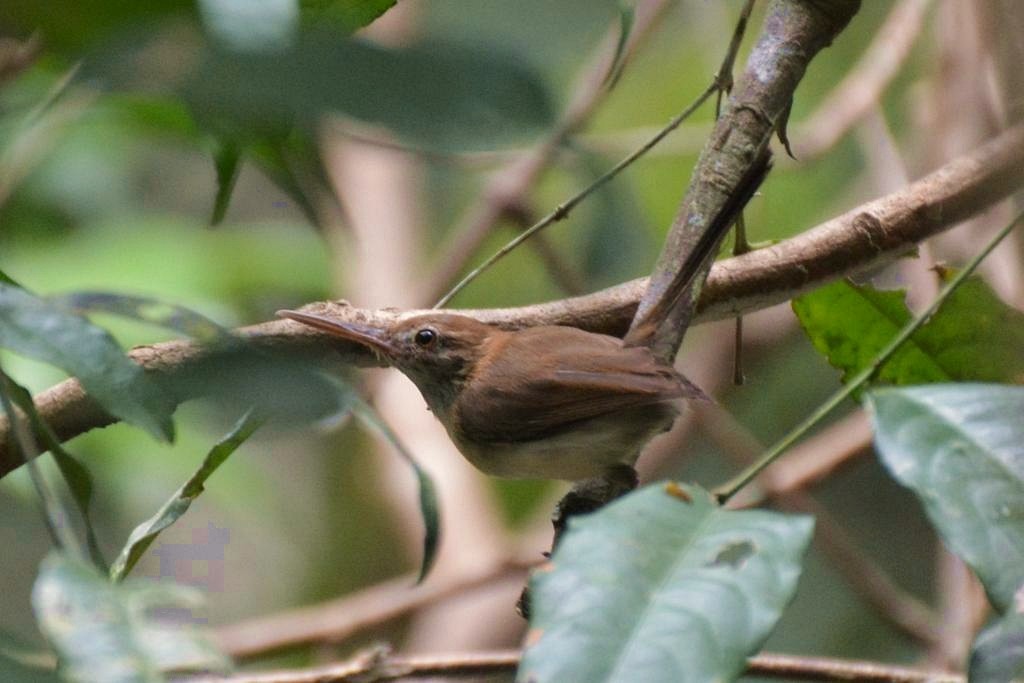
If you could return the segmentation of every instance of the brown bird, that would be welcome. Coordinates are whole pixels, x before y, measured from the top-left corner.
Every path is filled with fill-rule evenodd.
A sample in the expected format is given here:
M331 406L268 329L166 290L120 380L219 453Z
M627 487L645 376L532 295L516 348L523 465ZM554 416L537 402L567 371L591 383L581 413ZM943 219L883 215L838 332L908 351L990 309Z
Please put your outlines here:
M647 347L625 347L621 339L565 326L542 326L513 331L499 329L465 316L443 313L418 315L382 328L338 320L303 312L285 310L278 314L366 346L409 377L417 387L462 454L482 472L504 477L576 480L600 476L617 464L632 465L644 444L653 436L668 429L679 411L670 402L680 398L704 398L704 393L669 366L658 361Z

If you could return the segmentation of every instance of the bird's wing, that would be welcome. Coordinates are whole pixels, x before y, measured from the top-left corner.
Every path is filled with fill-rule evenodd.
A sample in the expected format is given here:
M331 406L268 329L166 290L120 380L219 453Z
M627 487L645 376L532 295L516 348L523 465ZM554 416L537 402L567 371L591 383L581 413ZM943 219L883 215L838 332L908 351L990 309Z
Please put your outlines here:
M567 337L564 330L556 335L545 334L545 328L537 328L528 335L521 333L498 358L468 382L459 403L458 425L465 436L482 442L514 442L540 439L558 434L582 421L633 408L658 404L676 398L704 398L703 393L670 367L658 363L646 348L623 348L618 339L581 332Z

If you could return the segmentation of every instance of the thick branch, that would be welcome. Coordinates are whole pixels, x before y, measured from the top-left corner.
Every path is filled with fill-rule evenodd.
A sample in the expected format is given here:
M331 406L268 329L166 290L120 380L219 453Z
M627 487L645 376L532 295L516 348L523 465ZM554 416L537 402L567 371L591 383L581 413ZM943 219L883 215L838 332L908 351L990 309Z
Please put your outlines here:
M700 250L710 236L713 246L721 241L727 228L754 188L749 188L763 159L764 148L776 129L785 141L785 126L794 93L813 57L842 31L860 7L860 0L774 0L767 12L761 36L751 52L744 71L702 153L683 202L676 216L626 340L651 346L657 356L673 358L695 313L698 294L716 249Z
M697 319L705 321L727 318L776 304L835 279L856 273L910 253L915 244L948 228L1004 198L1024 183L1024 125L1018 125L986 144L898 192L867 203L780 244L717 263L702 292ZM487 322L508 327L554 324L573 325L587 330L619 335L626 331L648 280L638 279L590 295L518 308L461 311ZM319 360L367 366L378 362L364 348L335 339L295 322L277 320L244 328L238 332L264 347L307 354ZM41 414L64 440L113 421L86 396L76 380L64 381L35 397ZM204 349L188 341L173 341L134 349L130 356L155 374L170 375L189 369L202 357ZM309 308L341 319L380 322L416 313L384 309L374 311L356 308L342 302L320 302ZM0 477L21 464L7 446L7 424L0 420Z
M260 673L244 673L226 677L208 676L186 679L191 683L354 683L358 681L387 681L440 676L452 677L483 676L515 671L520 661L520 653L514 650L444 655L401 656L378 650L361 654L347 662L309 669ZM769 653L763 653L749 658L746 674L755 676L804 680L833 680L888 683L964 683L964 677L959 675L883 664L875 662L819 657L807 657Z

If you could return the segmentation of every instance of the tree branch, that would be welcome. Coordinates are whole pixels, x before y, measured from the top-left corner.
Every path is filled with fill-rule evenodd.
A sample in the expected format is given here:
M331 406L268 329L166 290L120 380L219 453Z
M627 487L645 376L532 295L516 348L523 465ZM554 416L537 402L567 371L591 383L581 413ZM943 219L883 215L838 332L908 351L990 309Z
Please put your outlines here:
M627 343L649 345L657 356L671 360L676 354L697 307L697 299L719 243L759 183L767 143L776 130L785 144L786 123L795 91L813 57L836 38L859 9L861 0L775 0L768 8L762 32L748 59L745 70L706 144L682 204L675 217L627 338Z
M383 649L375 649L358 655L347 662L309 669L258 673L246 673L223 677L206 676L183 679L189 683L356 683L379 682L410 678L441 676L453 677L476 676L515 671L521 655L515 650L439 655L392 655ZM762 653L749 659L746 675L803 680L858 681L866 683L964 683L965 678L960 675L889 665L868 661Z
M1005 198L1024 183L1024 125L1019 124L967 155L953 161L906 188L863 205L782 243L717 263L703 290L698 307L697 321L724 319L777 304L838 278L851 275L911 253L915 245ZM515 308L459 311L499 326L518 327L548 324L572 325L592 331L620 335L627 329L648 280L638 279L586 296ZM291 321L278 320L242 328L237 332L263 348L307 355L319 361L371 366L379 363L364 347L333 338ZM73 378L46 390L35 398L40 412L63 441L114 421L86 395ZM191 341L177 340L133 349L129 356L152 373L169 376L194 368L206 351ZM413 311L359 309L344 302L318 302L307 309L342 319L379 324L418 313ZM0 419L0 477L22 464L7 446L8 425Z

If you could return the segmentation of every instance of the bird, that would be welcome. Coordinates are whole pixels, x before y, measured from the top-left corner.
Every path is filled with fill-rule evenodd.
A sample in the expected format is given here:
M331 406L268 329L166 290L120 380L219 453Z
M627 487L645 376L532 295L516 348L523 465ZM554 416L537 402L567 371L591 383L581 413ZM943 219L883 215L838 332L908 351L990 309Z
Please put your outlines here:
M345 321L301 310L281 310L278 315L316 328L339 338L363 345L406 375L415 385L460 452L479 470L497 477L550 479L574 481L600 477L618 465L632 466L646 442L669 428L678 414L675 399L707 399L706 395L673 367L657 359L646 346L625 346L620 338L567 326L547 325L507 330L455 313L425 313L387 323L373 324Z

